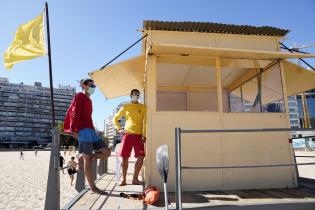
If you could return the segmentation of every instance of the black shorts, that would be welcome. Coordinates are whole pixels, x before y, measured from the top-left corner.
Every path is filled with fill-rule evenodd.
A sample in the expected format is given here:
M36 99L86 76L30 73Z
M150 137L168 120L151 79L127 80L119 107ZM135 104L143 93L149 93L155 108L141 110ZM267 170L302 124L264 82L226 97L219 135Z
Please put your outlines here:
M91 142L79 142L79 153L88 154L86 155L91 155L93 154L93 150L98 150L103 148L107 148L107 146L104 141L99 140L101 141Z
M76 173L78 172L74 169L69 168L68 170L68 174L71 175Z

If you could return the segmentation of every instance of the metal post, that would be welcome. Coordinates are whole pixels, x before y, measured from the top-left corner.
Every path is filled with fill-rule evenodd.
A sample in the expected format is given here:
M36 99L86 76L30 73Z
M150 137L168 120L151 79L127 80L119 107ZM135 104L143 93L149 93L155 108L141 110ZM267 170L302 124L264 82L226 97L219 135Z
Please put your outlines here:
M93 180L96 180L97 178L97 159L93 160L92 161L92 172Z
M100 176L104 174L105 173L107 173L107 158L105 159L100 159L99 162L98 169L98 173Z
M85 189L85 180L84 171L84 167L82 167L82 169L77 172L77 175L75 188L77 192L80 192Z
M164 182L163 184L164 190L164 194L165 206L165 210L168 210L168 204L167 189L167 183Z
M102 160L105 162L103 163L104 165L104 173L108 173L108 158Z
M176 127L175 130L175 152L176 158L175 156L176 164L175 162L176 166L176 209L178 210L182 210L181 191L181 183L182 185L181 176L181 131L180 127Z
M59 170L60 164L59 145L60 135L57 127L52 130L53 137L50 160L48 177L45 204L45 210L53 210L60 209L60 168Z
M48 4L49 3L45 2L46 20L47 32L47 36L48 52L49 76L50 86L51 110L52 124L52 128L56 127L55 126L55 118L54 101L53 85L52 70L51 53L50 36L49 21Z
M45 2L45 9L46 23L47 33L48 55L49 72L50 90L51 111L52 127L52 135L53 133L52 142L52 146L50 159L48 179L47 183L47 187L45 203L45 210L56 209L60 209L60 189L59 154L59 143L60 135L58 131L55 127L55 116L53 90L52 66L51 57L50 34L49 23L48 4L49 3Z

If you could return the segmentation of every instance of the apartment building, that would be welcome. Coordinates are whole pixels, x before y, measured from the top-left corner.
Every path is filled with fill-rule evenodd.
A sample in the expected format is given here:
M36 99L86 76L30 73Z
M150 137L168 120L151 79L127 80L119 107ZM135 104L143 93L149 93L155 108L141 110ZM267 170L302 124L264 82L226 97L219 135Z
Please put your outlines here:
M119 110L123 105L128 103L130 102L121 102L113 111L113 113L104 120L104 126L105 136L107 136L108 137L110 146L114 147L116 144L121 142L122 135L116 130L114 124L113 120L114 116ZM124 127L125 125L125 118L123 117L117 121L119 122L119 123L121 127Z
M310 123L311 127L314 128L315 126L315 90L311 90L304 93L305 94L307 106ZM303 110L302 99L301 95L297 95L298 110L299 112L300 122L301 126L303 123L303 119L304 115Z
M289 114L290 120L291 129L292 128L301 128L300 121L300 116L298 103L297 98L297 96L289 96L288 99L288 104L289 110L290 116Z
M8 78L4 78L0 77L0 143L2 146L13 147L18 147L27 145L46 144L51 143L51 116L50 93L50 89L47 87L43 87L41 83L36 81L34 85L26 85L22 83L18 84L10 83ZM59 88L54 88L54 100L56 124L62 122L73 97L76 92L75 87L59 85Z

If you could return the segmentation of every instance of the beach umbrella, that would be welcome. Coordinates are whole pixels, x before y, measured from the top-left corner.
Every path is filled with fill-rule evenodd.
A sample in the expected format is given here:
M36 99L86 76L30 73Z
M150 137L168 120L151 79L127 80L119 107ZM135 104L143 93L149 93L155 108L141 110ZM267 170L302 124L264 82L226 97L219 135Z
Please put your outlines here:
M167 186L167 182L169 167L169 163L168 146L166 145L162 145L158 147L156 153L156 158L158 170L163 180L164 192L165 205L165 209L168 209L168 205Z

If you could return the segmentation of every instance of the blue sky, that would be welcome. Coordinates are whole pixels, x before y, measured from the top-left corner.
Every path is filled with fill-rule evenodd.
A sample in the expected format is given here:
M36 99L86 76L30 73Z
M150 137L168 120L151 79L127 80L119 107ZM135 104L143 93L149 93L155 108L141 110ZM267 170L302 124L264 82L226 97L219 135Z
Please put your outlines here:
M51 37L53 76L54 85L56 88L59 84L75 86L79 91L78 80L88 77L87 73L99 68L142 36L136 29L142 29L142 20L183 21L196 21L261 26L272 26L291 30L284 42L289 46L315 43L315 0L292 0L280 1L266 0L262 1L244 0L222 0L218 1L206 0L162 0L156 1L132 0L92 0L88 1L78 0L48 0ZM44 86L49 86L48 69L48 61L47 56L16 64L11 71L4 70L3 61L3 54L12 41L17 27L37 16L44 8L44 1L38 0L0 0L0 7L0 77L9 78L10 82L28 84L32 85L36 81L42 82ZM94 108L93 118L98 128L102 130L105 117L109 115L119 102L127 99L124 97L105 101L107 100L98 89L92 97ZM127 59L140 53L140 45L137 45L114 62ZM315 54L315 47L306 50ZM307 60L315 66L315 60Z

